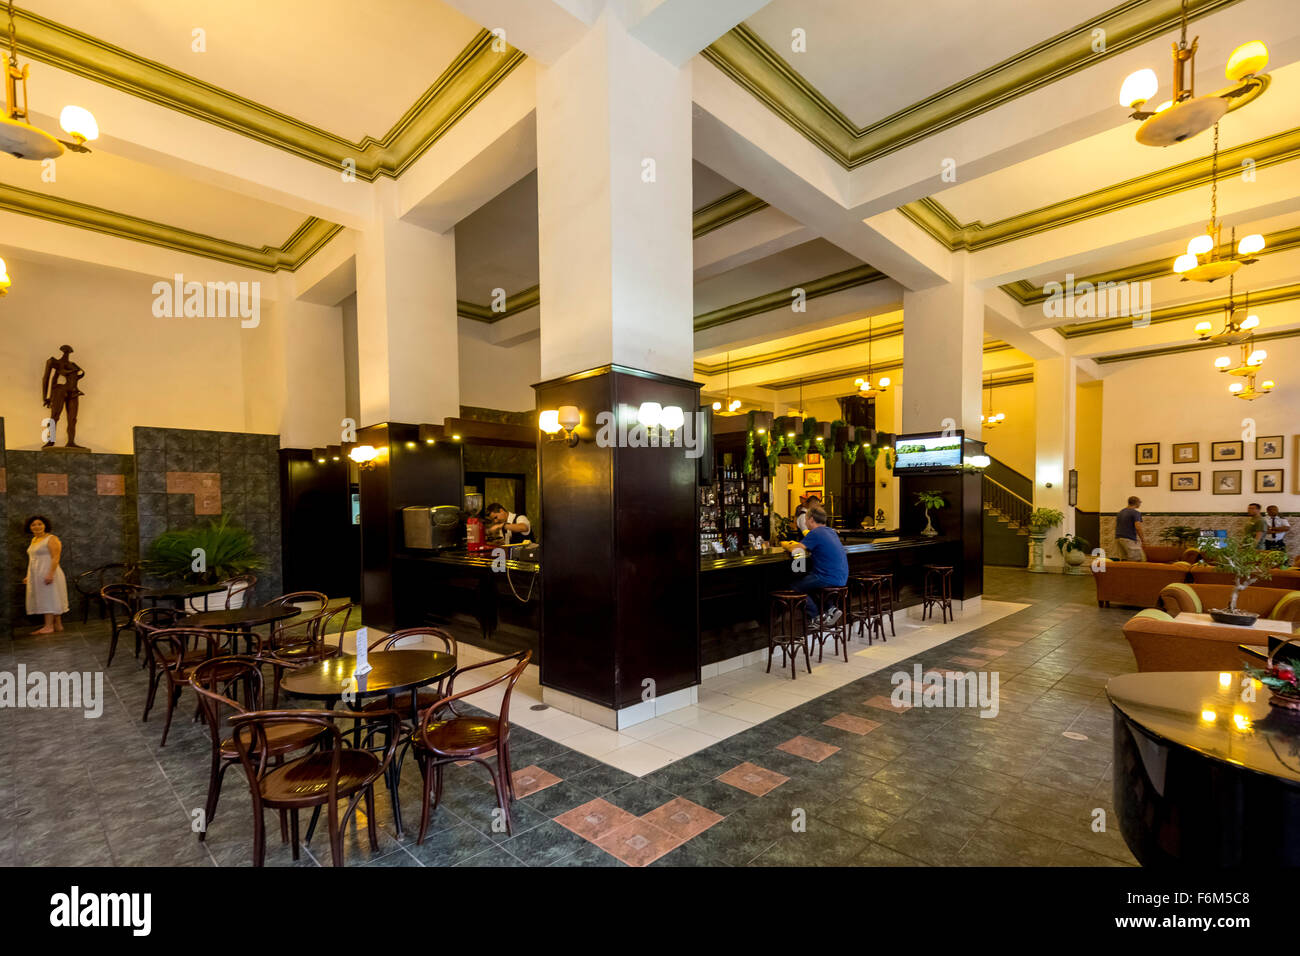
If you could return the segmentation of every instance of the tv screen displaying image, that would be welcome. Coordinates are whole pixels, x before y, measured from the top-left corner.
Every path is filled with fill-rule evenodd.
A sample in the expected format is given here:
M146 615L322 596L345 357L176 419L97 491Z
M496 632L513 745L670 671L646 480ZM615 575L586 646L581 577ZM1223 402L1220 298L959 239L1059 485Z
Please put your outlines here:
M896 436L894 449L895 455L894 471L899 472L960 467L963 460L963 448L964 432L959 430L948 434L937 432Z

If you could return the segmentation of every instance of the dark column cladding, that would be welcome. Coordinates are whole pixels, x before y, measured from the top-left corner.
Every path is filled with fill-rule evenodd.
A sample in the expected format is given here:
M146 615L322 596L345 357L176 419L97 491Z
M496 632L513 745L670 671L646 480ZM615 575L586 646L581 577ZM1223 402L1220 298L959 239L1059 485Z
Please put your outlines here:
M309 449L280 449L280 481L284 591L289 592L303 590L319 590L333 597L347 597L355 601L360 599L360 527L352 524L349 461L344 458L336 461L329 455L324 462L316 461Z

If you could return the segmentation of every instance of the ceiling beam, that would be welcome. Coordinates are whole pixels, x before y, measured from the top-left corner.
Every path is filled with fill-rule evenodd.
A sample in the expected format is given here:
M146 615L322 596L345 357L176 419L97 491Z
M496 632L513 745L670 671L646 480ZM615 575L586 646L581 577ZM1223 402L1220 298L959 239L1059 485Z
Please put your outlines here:
M768 4L769 0L653 0L622 0L625 21L631 34L675 66L682 67L694 56Z

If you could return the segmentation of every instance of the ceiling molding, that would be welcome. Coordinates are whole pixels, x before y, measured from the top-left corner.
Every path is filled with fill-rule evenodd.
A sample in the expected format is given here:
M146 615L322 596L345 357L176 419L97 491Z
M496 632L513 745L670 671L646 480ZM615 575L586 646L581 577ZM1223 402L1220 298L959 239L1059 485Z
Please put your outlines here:
M850 377L857 372L840 370L809 376L804 376L758 385L759 387L771 390L784 390L802 385L819 384ZM870 370L872 375L902 370L904 366L900 359L892 362L872 364ZM1009 344L999 341L991 341L984 345L982 353L986 354L1011 348Z
M1096 363L1103 365L1154 358L1174 354L1213 349L1223 349L1222 344L1193 342L1189 344L1166 346L1127 353L1116 353L1092 358ZM1260 333L1253 336L1253 341L1262 342L1300 337L1300 329L1288 329L1265 333Z
M694 321L694 331L701 331L781 308L788 308L792 300L792 292L796 289L802 289L807 300L862 286L887 278L884 274L868 265L864 265L787 287L705 313L697 314Z
M457 312L460 317L471 319L490 324L510 317L540 305L540 297L539 286L533 286L505 298L506 309L495 312L491 307L457 299Z
M1206 185L1212 181L1213 158L1205 156L987 224L979 221L962 224L935 199L930 197L898 207L902 214L950 250L977 251ZM1249 158L1260 169L1300 158L1300 127L1259 139L1220 153L1218 179L1223 180L1239 174L1241 163Z
M421 97L380 140L367 136L355 143L153 61L25 10L15 10L19 37L19 53L90 80L218 126L333 169L343 170L345 159L355 163L357 178L371 183L381 175L396 178L523 61L525 54L508 45L504 52L492 52L495 35L482 29Z
M1123 283L1167 278L1173 275L1171 259L1165 257L1105 272L1074 278L1076 288L1085 281L1095 286L1105 283ZM1024 279L999 287L1024 307L1039 305L1050 297L1044 290ZM1257 256L1264 256L1300 248L1300 227L1296 227L1265 235L1266 246ZM1229 257L1236 251L1233 243L1229 241L1220 244L1217 255L1221 258Z
M702 55L844 167L852 169L903 148L1120 53L1178 29L1182 0L1129 0L1088 21L1040 43L866 127L859 127L743 23L702 51ZM1240 0L1189 0L1189 21L1231 6ZM1093 51L1093 29L1105 29L1105 52Z
M282 245L255 247L115 212L98 207L0 183L0 209L122 238L145 243L265 272L294 271L326 244L342 229L340 225L309 216Z
M697 239L708 233L768 207L770 205L742 188L700 208L693 213L693 238Z
M1217 298L1182 304L1151 311L1150 325L1183 320L1188 320L1223 314L1229 304L1229 297L1223 296ZM1067 339L1089 336L1133 327L1133 320L1130 316L1104 319L1088 323L1076 323L1057 327L1056 331ZM1300 299L1300 283L1251 292L1248 298L1251 306L1273 305ZM1235 304L1244 305L1248 297L1243 295L1232 299Z

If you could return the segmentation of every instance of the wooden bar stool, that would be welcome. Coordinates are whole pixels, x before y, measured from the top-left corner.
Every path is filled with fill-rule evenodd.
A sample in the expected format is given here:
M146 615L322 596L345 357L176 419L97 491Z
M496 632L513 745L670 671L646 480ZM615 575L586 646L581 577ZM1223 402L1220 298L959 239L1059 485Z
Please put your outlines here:
M894 591L893 576L892 572L876 572L872 574L880 581L879 595L879 608L882 616L881 637L884 641L883 626L883 618L887 616L890 626L891 636L896 636L893 614L896 596Z
M884 641L883 620L881 591L886 586L881 575L871 574L856 575L850 579L850 598L849 631L851 635L854 624L860 626L862 635L866 638L870 647L876 634Z
M803 650L807 671L811 675L805 594L795 591L773 591L770 596L767 673L770 673L774 649L779 646L783 653L782 670L788 657L790 663L792 680L796 679L797 667L796 653L799 648ZM798 633L796 633L796 619L798 623Z
M951 597L951 579L953 566L925 565L922 620L931 617L934 606L940 607L945 624L950 618L955 619L952 608Z
M833 640L833 657L837 653L842 642L844 662L848 663L849 627L849 586L827 586L814 591L813 596L818 608L819 623L831 610L839 611L839 619L834 625L827 625L818 623L811 636L818 644L819 664L823 658L825 640L830 636Z

